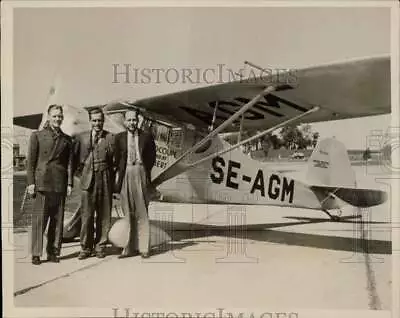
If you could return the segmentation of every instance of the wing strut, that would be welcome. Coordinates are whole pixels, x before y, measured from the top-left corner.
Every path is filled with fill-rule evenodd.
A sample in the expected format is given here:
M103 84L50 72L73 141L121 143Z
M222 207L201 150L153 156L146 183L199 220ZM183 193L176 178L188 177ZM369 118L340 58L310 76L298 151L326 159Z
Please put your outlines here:
M214 126L216 118L216 114L218 110L219 102L220 101L216 101L213 114L212 122L210 128L209 126L209 131L212 131L214 128Z
M240 124L238 139L238 142L240 142L242 138L243 129L244 115L245 114L242 114Z
M287 120L275 126L265 130L255 135L235 144L235 145L212 154L197 161L188 165L186 170L190 169L208 160L210 160L217 156L219 156L231 151L245 144L261 137L279 128L292 122L300 119L306 116L319 110L321 108L318 106L316 106L304 113Z
M202 139L192 147L185 152L178 158L168 167L162 172L152 181L152 185L156 187L166 180L167 180L177 174L173 171L175 166L186 157L204 145L215 136L221 132L230 125L262 98L272 92L277 88L273 86L268 86L251 100L247 104L243 105L240 109L227 119L220 125L216 128L212 130L209 134Z

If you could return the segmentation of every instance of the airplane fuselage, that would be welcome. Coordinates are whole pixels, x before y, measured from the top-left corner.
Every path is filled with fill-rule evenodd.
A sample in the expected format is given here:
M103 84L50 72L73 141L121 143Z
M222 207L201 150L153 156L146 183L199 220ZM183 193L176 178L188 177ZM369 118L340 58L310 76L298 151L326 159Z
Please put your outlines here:
M307 185L284 174L270 170L265 163L253 159L243 154L241 150L237 149L225 154L217 156L165 182L158 187L162 201L186 203L241 204L248 204L286 206L320 209L321 205L319 200L313 190ZM157 141L158 158L156 164L153 170L153 178L174 160L175 153L167 150L166 146ZM199 153L193 153L190 157L190 162L194 162L224 148L230 146L219 137L215 137L207 149Z

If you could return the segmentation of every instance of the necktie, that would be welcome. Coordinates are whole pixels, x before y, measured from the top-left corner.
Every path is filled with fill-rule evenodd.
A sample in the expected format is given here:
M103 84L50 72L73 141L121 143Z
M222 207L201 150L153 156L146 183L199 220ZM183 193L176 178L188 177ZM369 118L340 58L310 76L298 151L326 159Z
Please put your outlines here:
M95 132L93 140L93 144L94 146L97 145L97 144L99 140L100 134L97 132Z
M58 129L54 129L52 130L53 134L53 138L56 139L60 136L60 131Z
M136 159L136 154L135 139L134 135L130 133L128 133L128 137L129 139L128 144L129 148L128 155L128 162L131 164L135 163Z

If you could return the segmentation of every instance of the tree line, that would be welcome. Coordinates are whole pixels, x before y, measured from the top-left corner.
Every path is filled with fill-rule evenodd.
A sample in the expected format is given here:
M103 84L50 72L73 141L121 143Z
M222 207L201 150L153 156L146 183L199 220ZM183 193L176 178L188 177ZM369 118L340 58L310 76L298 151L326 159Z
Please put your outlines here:
M301 150L309 148L315 148L320 134L311 130L311 125L307 124L296 126L285 126L273 134L268 134L245 145L245 150L247 153L250 149L257 150L263 150L267 152L270 149L278 149L283 148L291 150ZM237 143L238 139L237 135L230 135L225 138L225 140L232 144ZM246 131L242 133L241 140L248 138L258 133L257 131L251 132Z

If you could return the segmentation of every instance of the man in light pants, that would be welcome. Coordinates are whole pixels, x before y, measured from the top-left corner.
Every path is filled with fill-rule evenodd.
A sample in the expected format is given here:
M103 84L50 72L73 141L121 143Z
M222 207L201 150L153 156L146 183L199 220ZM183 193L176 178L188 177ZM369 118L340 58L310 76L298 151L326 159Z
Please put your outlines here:
M156 157L156 148L154 139L151 133L145 132L139 128L143 121L143 117L136 111L129 110L125 114L125 124L127 131L120 133L115 136L115 160L117 168L115 193L120 193L122 209L130 224L130 232L128 244L123 250L119 257L123 258L136 255L140 253L143 258L149 257L150 241L150 228L148 214L149 195L148 189L151 179L151 171L155 163Z

